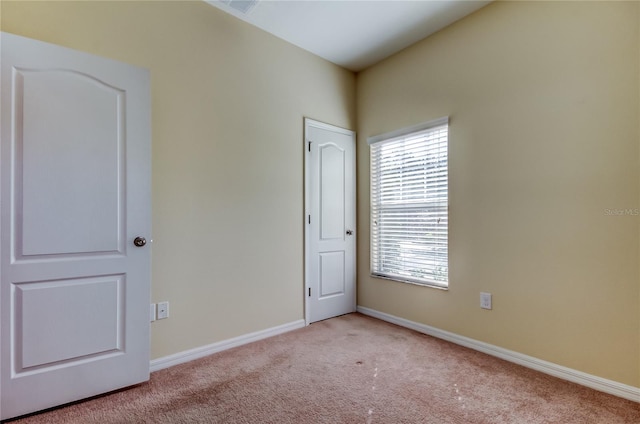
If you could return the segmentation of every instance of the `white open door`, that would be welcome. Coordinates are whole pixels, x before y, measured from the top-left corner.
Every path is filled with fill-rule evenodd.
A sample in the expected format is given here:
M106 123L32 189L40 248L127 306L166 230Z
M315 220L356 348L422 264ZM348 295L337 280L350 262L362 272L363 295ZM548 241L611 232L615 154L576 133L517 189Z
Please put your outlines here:
M1 57L0 212L0 419L7 419L149 380L149 332L150 248L141 238L150 239L150 99L148 71L132 66L2 32L0 36Z
M356 221L355 204L356 200L355 181L355 132L309 119L305 119L305 186L306 219L305 227L306 321L309 323L356 311Z

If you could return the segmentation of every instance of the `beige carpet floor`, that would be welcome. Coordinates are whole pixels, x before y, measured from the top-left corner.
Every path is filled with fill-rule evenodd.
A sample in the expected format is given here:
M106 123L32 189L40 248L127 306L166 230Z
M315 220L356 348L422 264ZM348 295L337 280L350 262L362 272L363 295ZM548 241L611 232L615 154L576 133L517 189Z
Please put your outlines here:
M56 423L366 423L596 423L601 424L640 423L640 404L602 393L530 370L478 352L358 314L351 314L314 324L308 327L153 373L150 382L128 389L14 421L15 424Z

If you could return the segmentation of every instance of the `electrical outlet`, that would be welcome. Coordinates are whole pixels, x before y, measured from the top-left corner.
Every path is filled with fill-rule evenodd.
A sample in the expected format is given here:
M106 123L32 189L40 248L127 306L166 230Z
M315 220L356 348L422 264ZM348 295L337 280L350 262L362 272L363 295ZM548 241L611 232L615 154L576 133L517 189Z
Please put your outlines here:
M491 310L492 308L492 297L491 293L481 292L480 295L480 306L481 308Z
M157 304L153 303L151 304L150 305L150 322L152 322L156 320L156 305Z
M169 303L170 302L167 301L163 302L159 302L157 305L157 318L158 320L168 318L169 316Z

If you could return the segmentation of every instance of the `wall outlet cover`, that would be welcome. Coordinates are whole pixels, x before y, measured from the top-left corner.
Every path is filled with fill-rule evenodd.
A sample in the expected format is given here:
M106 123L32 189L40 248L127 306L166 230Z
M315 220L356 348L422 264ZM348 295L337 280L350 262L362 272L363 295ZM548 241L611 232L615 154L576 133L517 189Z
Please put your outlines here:
M157 307L157 318L158 320L168 318L169 316L169 303L170 302L167 301L163 302L158 302Z
M484 309L488 309L491 310L492 308L492 297L491 293L484 292L480 292L480 307Z

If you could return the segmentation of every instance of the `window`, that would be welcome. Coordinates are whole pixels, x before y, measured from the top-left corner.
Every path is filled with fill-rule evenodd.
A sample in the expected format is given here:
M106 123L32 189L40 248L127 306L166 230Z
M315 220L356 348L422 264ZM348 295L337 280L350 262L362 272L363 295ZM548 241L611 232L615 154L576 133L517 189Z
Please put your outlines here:
M444 288L448 287L448 118L443 118L428 123L369 138L371 160L370 164L371 190L371 269L372 275L390 279Z

